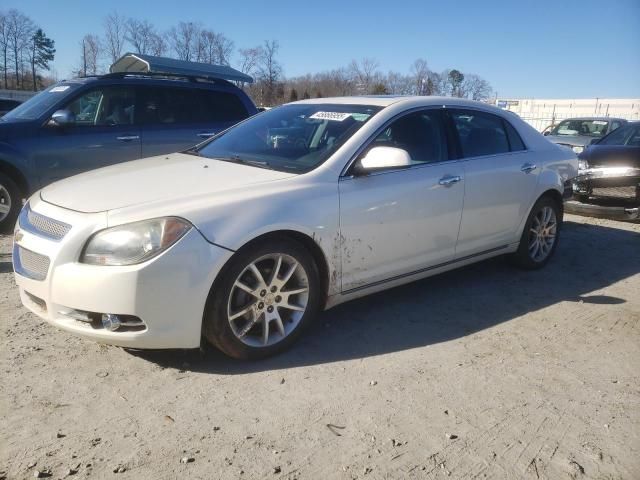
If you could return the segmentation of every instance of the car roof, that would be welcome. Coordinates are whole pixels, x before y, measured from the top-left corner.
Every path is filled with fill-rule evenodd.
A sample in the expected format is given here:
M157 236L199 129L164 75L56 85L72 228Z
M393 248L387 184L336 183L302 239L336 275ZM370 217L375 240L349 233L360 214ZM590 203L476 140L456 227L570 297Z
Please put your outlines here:
M396 103L417 104L428 106L431 105L441 105L465 107L492 107L492 105L486 103L470 100L452 97L432 96L392 95L364 95L362 96L328 97L301 100L293 103L296 104L339 104L366 105L386 107Z

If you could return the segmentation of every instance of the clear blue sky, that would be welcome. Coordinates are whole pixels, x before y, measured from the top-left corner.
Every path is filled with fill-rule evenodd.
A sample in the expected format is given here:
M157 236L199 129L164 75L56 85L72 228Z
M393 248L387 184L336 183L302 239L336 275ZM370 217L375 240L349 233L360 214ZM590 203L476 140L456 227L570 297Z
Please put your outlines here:
M413 60L422 56L436 72L449 67L478 74L488 80L501 97L573 98L596 97L640 97L640 0L579 1L517 0L506 1L352 0L293 1L285 0L240 1L190 0L105 0L101 1L51 0L0 0L0 9L16 8L28 15L55 41L58 52L54 66L60 78L65 78L79 62L79 40L86 33L102 33L102 19L113 9L124 15L148 20L163 30L180 21L196 21L231 38L241 48L257 45L266 39L277 39L281 45L280 59L287 77L345 66L354 58L371 57L378 59L382 70L408 71Z

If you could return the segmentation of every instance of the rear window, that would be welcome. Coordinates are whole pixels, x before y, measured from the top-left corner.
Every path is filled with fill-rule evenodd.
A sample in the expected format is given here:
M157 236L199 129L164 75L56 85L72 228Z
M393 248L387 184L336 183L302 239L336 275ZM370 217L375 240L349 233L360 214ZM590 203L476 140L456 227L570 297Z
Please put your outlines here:
M238 96L228 92L211 91L207 90L201 90L200 94L203 100L203 105L205 109L204 115L207 121L216 122L227 122L231 121L236 122L244 119L249 116L248 111Z
M458 134L464 157L472 157L508 153L510 150L508 137L504 127L504 123L501 117L483 112L468 110L452 110L452 116Z
M247 117L248 113L240 99L232 93L209 90L174 87L154 87L142 89L142 122L146 124L182 124L227 122L234 123Z

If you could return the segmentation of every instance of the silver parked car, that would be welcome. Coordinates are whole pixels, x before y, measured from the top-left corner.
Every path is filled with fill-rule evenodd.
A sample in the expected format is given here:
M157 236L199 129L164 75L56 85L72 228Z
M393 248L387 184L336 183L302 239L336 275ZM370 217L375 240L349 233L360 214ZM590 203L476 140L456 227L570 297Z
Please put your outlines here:
M578 173L576 155L551 143L518 117L486 104L451 98L425 97L346 97L307 100L278 107L246 120L189 151L107 167L52 184L32 196L19 217L13 256L16 279L24 305L58 328L101 342L136 348L195 348L203 337L230 356L256 359L278 352L292 344L319 311L362 296L499 255L509 254L518 265L531 270L546 265L557 247L563 212L563 195L572 193L570 180Z
M588 145L602 138L609 133L626 124L627 120L619 118L599 117L582 117L566 119L554 126L545 130L543 134L552 142L571 148L576 154L580 154Z

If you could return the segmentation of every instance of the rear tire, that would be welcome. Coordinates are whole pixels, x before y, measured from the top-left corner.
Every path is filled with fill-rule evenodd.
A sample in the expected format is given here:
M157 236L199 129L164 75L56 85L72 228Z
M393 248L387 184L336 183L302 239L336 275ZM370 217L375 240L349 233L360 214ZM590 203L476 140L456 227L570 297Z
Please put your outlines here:
M22 206L22 195L17 185L10 177L5 174L0 172L0 232L8 232L12 230Z
M254 360L278 354L291 346L313 320L320 308L321 286L318 269L310 253L300 244L294 240L284 237L245 247L238 251L223 269L211 290L205 309L203 321L203 335L207 341L227 355L237 359Z
M562 222L562 211L556 200L549 196L542 196L535 204L531 210L523 231L518 249L511 257L512 262L518 267L529 270L539 269L545 266L553 255L557 246Z

